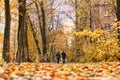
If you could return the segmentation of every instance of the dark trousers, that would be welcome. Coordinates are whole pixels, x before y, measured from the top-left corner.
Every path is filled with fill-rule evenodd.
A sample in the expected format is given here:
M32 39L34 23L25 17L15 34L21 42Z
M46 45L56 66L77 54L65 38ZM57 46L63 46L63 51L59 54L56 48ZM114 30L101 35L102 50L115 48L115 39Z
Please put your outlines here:
M65 62L65 58L62 58L63 62L64 64Z
M59 63L60 59L61 58L57 58L57 63Z

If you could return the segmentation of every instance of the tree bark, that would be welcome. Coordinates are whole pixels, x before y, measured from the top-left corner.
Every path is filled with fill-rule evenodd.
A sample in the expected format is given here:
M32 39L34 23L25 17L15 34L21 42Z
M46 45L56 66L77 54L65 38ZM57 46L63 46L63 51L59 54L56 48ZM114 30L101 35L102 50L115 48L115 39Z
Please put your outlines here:
M79 31L78 25L79 27L78 23L79 19L78 18L78 10L77 12L78 8L78 2L79 1L75 0L75 16L76 22L75 20L76 30Z
M116 11L117 21L120 21L120 0L116 0ZM120 46L120 28L117 29L118 33L118 37L119 43L118 41L119 48Z
M46 23L45 17L45 13L43 1L41 1L40 5L42 16L42 29L43 27L42 31L43 29L42 38L43 50L43 56L45 57L46 56L47 58L46 53L47 55L47 51L46 44L47 46L46 41L46 25L45 21Z
M116 0L117 7L116 10L117 21L120 21L120 0Z
M79 21L78 8L78 0L75 0L75 15L76 21L75 22L76 28L76 32L82 31L82 29L79 25ZM81 47L79 42L81 41L76 35L75 38L75 44L74 44L76 56L80 55L81 54L80 47Z
M16 57L18 63L25 62L29 61L28 60L28 54L29 56L28 52L29 54L28 49L28 43L27 30L27 25L25 19L26 21L26 6L25 8L26 4L26 0L19 0L19 19L18 32L18 49Z
M38 5L36 2L35 4L37 11L39 23L40 30L41 34L42 42L42 55L44 58L44 60L47 56L47 51L46 44L47 46L46 42L47 44L46 39L46 25L45 21L46 23L45 17L45 13L43 1L39 2L39 7ZM40 5L41 13L39 9L39 8ZM41 14L41 15L40 16L40 14ZM45 59L45 61L46 61L46 60Z
M2 53L3 58L7 63L10 62L10 30L11 20L10 9L9 0L4 0L5 6L5 23L4 36L3 49L3 55Z

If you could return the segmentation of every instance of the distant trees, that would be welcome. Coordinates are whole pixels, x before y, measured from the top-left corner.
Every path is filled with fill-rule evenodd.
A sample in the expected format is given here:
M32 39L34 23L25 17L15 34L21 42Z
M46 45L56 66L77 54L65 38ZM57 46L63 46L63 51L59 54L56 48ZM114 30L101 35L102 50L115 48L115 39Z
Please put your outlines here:
M94 45L92 44L95 44L97 40L93 41L91 36L87 36L87 32L86 35L82 36L82 32L84 32L84 30L93 31L91 32L96 32L97 27L98 28L102 28L100 29L104 30L105 24L105 23L109 24L112 22L107 22L103 23L102 19L107 19L107 20L112 17L113 17L115 13L112 16L111 14L115 10L112 10L113 8L114 1L104 0L98 1L100 0L70 0L73 4L75 15L75 32L81 33L81 34L74 35L74 40L72 46L74 55L73 53L73 62L75 57L77 61L81 61L79 60L84 57L89 55L88 52L87 52L83 49L88 47L86 46L89 46L87 50L88 51L90 50L88 49ZM105 55L102 54L102 56L106 57L106 55L111 55L107 53L103 54ZM107 18L105 15L106 11L108 13ZM92 54L96 52L91 52ZM115 34L113 33L111 32L111 34ZM106 46L104 49L107 48ZM81 36L77 36L80 35L81 35ZM106 39L105 41L107 41ZM95 51L94 49L93 51ZM116 51L118 51L117 49ZM95 57L97 57L96 55ZM107 60L106 58L105 60ZM84 59L83 61L85 61ZM116 43L116 40L115 41ZM87 58L88 60L88 57Z
M79 61L81 57L86 56L90 57L91 62L94 58L97 61L98 61L95 54L93 59L93 57L92 56L87 54L88 53L93 54L91 53L96 53L96 55L99 51L104 54L101 59L101 60L105 57L107 61L106 53L109 56L108 52L110 52L107 47L103 49L103 45L98 51L97 47L99 48L98 44L100 39L101 40L100 44L102 41L106 41L105 39L101 39L101 35L103 38L104 34L98 35L100 34L96 33L100 31L95 30L99 25L101 29L101 27L99 18L101 17L97 11L99 11L100 7L104 7L109 4L105 4L104 0L101 1L104 1L100 4L99 5L99 0L53 0L42 0L28 1L28 3L25 2L28 0L18 0L18 10L19 15L16 13L13 14L19 17L15 19L18 20L18 35L17 41L18 45L17 49L18 49L15 57L17 62L26 62L31 61L31 55L34 61L36 57L42 59L43 57L45 61L47 61L49 57L50 61L54 61L54 56L56 51L59 50L69 50L69 56L71 56L71 60L75 58L78 62ZM4 38L3 53L3 57L6 62L10 62L10 21L11 23L10 7L13 8L17 5L14 5L10 6L9 4L9 0L4 0L5 6L5 29ZM75 25L75 29L74 30L76 33L71 41L73 41L70 47L69 47L67 42L68 34L66 35L64 32L64 25L61 24L64 22L61 22L63 18L64 15L67 18L72 19ZM119 22L120 20L120 0L116 0L116 6L117 4L116 11L116 15ZM64 10L59 10L65 8L63 7L67 8L70 7L70 11L66 9ZM94 47L96 47L96 52L94 52ZM73 35L70 32L69 36ZM71 12L68 15L67 12ZM117 33L120 33L119 29ZM116 39L112 39L116 42ZM31 45L33 49L31 51ZM120 36L117 37L120 39ZM101 32L103 32L102 30L101 30L100 28ZM105 37L109 37L107 36L105 35ZM105 33L107 34L107 32L104 32ZM89 50L87 49L92 48ZM59 7L59 8L56 7L60 6ZM103 50L106 49L106 51ZM112 54L113 53L109 54L112 55ZM108 41L109 43L109 38ZM117 54L117 49L116 52Z
M5 23L4 36L3 49L3 55L2 53L3 58L6 62L10 62L10 31L11 19L10 10L10 6L9 2L10 4L9 0L4 0L5 8Z

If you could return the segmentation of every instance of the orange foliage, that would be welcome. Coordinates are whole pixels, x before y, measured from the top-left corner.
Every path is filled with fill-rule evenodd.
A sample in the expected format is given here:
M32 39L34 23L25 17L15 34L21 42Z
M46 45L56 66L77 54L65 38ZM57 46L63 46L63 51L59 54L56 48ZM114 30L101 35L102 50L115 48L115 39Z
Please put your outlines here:
M80 63L72 64L74 63L69 64L69 63L64 65L60 64L48 63L22 63L18 65L14 64L12 64L12 63L5 66L1 66L0 69L1 72L0 77L1 80L6 79L4 80L15 79L30 80L34 80L38 79L42 80L46 79L44 80L103 80L101 79L108 80L119 80L120 77L119 72L120 69L119 62L102 62L100 63L84 63L78 64Z

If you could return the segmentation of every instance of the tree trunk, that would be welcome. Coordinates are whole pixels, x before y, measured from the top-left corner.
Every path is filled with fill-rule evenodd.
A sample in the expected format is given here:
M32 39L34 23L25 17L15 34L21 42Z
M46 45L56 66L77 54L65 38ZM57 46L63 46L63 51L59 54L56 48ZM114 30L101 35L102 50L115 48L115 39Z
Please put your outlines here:
M79 21L78 8L78 0L75 0L75 15L76 21L75 22L76 28L76 32L82 31L82 29L79 25ZM81 41L76 35L75 38L75 46L74 44L76 56L80 55L81 54L80 51L81 53L80 48L81 47L79 42Z
M46 43L46 25L45 21L46 23L45 18L45 14L43 2L42 0L40 4L42 16L42 29L43 27L42 31L43 29L42 38L43 50L43 56L47 58L47 54L46 56L47 52Z
M18 49L16 57L17 61L17 62L21 63L22 62L27 62L28 60L28 52L29 54L28 49L28 42L27 38L28 40L27 33L27 25L25 20L26 18L26 8L25 10L26 6L25 8L26 4L26 0L19 0L19 19L18 32Z
M75 23L76 27L76 31L79 31L79 27L77 26L79 26L78 23L79 19L78 18L78 10L77 12L78 8L78 2L79 1L75 0L75 19L76 19Z
M120 0L116 0L117 8L116 6L116 11L117 21L120 21ZM117 32L118 30L118 35L119 43L118 41L119 48L120 46L120 28L118 28Z
M4 36L3 49L3 55L2 53L3 58L7 63L10 62L10 28L11 22L10 9L9 0L4 0L5 6L5 23Z
M89 0L90 13L90 28L93 32L94 31L93 24L93 16L94 18L92 10L93 6L92 8L92 4L91 0Z
M120 21L120 0L116 0L117 7L116 10L117 21Z
M40 11L37 3L35 3L36 9L37 9L38 19L39 20L39 27L40 27L41 37L42 38L42 46L43 48L42 48L42 56L43 56L45 61L48 59L45 59L45 58L47 58L47 48L46 47L47 44L46 44L46 23L45 22L47 21L45 20L45 10L44 10L44 4L43 4L43 1L39 2L39 5L41 10L41 13L40 12ZM40 15L41 14L41 15Z

